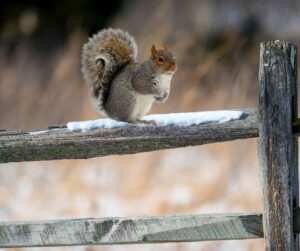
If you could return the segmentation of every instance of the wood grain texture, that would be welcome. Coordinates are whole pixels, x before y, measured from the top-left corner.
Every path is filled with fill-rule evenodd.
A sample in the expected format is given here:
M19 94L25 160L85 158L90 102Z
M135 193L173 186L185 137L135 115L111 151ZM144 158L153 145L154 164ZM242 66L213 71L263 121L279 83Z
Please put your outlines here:
M36 134L31 134L28 132L0 132L0 163L28 161L63 159L83 159L101 156L120 154L127 154L173 148L199 145L203 144L255 137L259 136L258 135L257 114L255 110L244 110L245 114L241 119L222 123L217 122L188 126L160 126L160 127L132 125L120 128L110 129L99 129L83 132L73 132L63 128L50 130L46 133Z
M263 193L264 213L264 229L266 250L278 251L291 250L298 250L298 242L296 237L293 233L293 207L299 206L298 195L298 159L297 138L293 136L292 127L292 123L297 116L297 73L296 46L286 42L275 41L275 42L262 43L260 49L259 88L259 100L258 104L259 122L259 130L258 151L260 166L261 180Z
M0 222L0 248L13 247L61 246L72 245L129 244L140 243L138 244L171 242L183 242L213 240L246 239L253 238L260 238L263 236L262 227L262 219L260 214L254 214L250 215L242 214L213 214L211 215L192 215L149 217L117 218L90 218L33 222Z
M152 217L106 218L87 218L41 221L7 222L0 222L0 248L22 247L88 245L138 244L172 242L208 241L217 240L245 239L262 238L263 236L262 214L235 214L184 215ZM293 229L295 234L300 234L300 208L296 208L294 211Z

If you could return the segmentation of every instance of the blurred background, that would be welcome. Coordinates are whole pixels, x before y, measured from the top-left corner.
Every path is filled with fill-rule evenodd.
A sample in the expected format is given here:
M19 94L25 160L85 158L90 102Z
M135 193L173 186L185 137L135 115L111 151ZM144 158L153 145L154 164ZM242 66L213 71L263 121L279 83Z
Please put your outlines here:
M90 35L105 27L114 27L128 30L136 39L139 49L139 60L148 59L151 44L168 44L177 57L178 69L173 80L171 94L167 102L153 106L151 113L163 113L256 107L258 78L259 42L279 39L299 43L300 37L300 1L218 0L164 0L140 1L136 0L84 1L36 1L9 0L0 2L0 128L25 130L42 129L54 124L64 124L69 121L95 119L101 117L89 103L89 90L82 78L80 67L82 45ZM227 212L253 212L262 210L256 148L256 138L217 144L131 155L96 158L89 160L68 160L44 162L32 162L5 164L0 165L0 220L43 220L56 218L185 214ZM223 241L214 242L117 246L38 248L33 250L123 251L152 250L171 251L232 251L239 250L256 251L263 250L263 240Z

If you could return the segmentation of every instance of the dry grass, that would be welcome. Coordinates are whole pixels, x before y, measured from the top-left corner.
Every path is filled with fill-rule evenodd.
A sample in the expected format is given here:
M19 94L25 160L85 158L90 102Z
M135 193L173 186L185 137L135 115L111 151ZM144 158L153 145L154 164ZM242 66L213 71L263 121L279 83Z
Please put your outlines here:
M260 211L261 207L256 146L256 139L226 143L125 156L116 156L84 160L6 164L0 166L0 215L2 220L29 220L68 217L150 215L189 213L236 212ZM129 30L136 36L140 50L140 59L148 58L150 45L154 42L158 44L167 42L177 56L179 67L174 80L170 98L165 104L155 105L151 113L161 113L236 108L255 107L256 101L258 57L259 51L258 44L259 36L251 42L247 38L233 31L220 33L220 43L212 42L209 29L199 26L199 17L193 12L198 3L194 0L184 6L181 1L166 1L150 1L143 5L143 1L131 2L113 22L113 26L122 27ZM89 102L89 89L84 85L80 72L80 53L82 44L87 38L83 31L75 30L66 44L51 54L35 55L33 46L20 42L11 55L2 47L0 51L0 128L33 129L44 128L50 124L58 124L73 120L93 119L99 116L93 109ZM263 250L263 240L167 244L121 247L51 248L51 250L166 250L203 250L207 251L242 250L254 251ZM200 12L212 11L208 2L205 8L204 0ZM139 22L139 18L143 18L144 22Z

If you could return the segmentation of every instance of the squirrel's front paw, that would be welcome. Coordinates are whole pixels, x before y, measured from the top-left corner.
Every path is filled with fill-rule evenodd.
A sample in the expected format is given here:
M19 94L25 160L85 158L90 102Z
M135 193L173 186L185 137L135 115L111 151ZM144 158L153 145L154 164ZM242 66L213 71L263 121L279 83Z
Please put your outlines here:
M156 96L155 99L156 102L162 103L168 99L169 93L168 92L164 92L162 96Z
M157 124L155 120L142 120L141 119L137 120L138 123L150 125L157 126Z

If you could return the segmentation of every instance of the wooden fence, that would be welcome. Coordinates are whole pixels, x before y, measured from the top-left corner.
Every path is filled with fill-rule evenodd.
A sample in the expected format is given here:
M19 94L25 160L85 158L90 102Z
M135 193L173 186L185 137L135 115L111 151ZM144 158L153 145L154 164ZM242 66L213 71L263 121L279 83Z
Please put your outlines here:
M238 120L221 123L213 123L185 126L139 127L133 125L114 129L99 129L83 132L73 132L63 128L59 130L50 129L47 133L34 133L18 131L0 131L0 163L24 161L87 158L117 154L125 154L196 145L240 139L258 137L258 148L264 209L263 214L221 214L118 218L89 218L27 222L0 222L0 247L23 247L112 244L152 243L264 238L266 250L299 250L297 233L300 233L300 215L298 185L298 148L297 135L300 130L297 124L297 69L296 46L286 42L275 41L261 44L260 53L258 109L244 110L245 116Z

